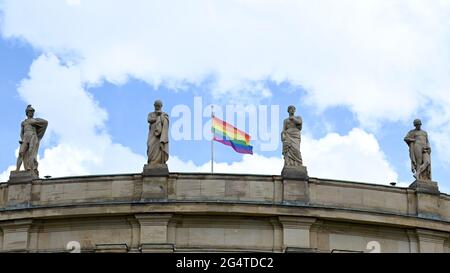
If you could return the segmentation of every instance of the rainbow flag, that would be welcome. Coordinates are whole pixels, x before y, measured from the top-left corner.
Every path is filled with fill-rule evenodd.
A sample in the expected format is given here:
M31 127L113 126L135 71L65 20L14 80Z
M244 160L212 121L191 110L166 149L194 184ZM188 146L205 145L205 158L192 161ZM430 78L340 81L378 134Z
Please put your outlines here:
M253 154L252 149L253 148L250 144L250 135L240 130L228 123L217 118L213 116L212 119L212 126L213 140L232 147L236 152L244 154Z

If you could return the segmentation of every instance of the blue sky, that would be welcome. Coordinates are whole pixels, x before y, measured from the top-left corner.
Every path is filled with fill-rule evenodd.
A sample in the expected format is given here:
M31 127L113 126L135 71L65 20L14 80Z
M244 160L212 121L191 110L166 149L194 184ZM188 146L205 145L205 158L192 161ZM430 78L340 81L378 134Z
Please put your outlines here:
M194 113L194 100L201 98L204 107L212 103L224 107L228 105L279 107L273 126L281 126L288 105L294 104L304 121L302 152L310 176L386 184L394 180L405 187L413 181L404 136L412 127L412 120L419 116L429 134L432 147L433 180L438 181L441 189L449 193L450 131L450 107L449 84L450 6L445 2L424 3L377 1L362 3L358 1L321 1L321 5L300 1L285 1L282 6L276 1L193 1L189 6L182 2L158 4L148 1L39 1L0 1L0 115L4 117L0 137L0 181L5 182L16 159L20 125L27 103L36 107L36 115L49 120L49 128L41 144L39 158L41 175L58 176L92 174L140 172L145 162L147 130L146 116L153 108L153 101L160 98L164 103L163 110L169 113L184 104ZM282 168L281 145L272 150L262 149L260 135L252 135L255 154L243 156L235 153L228 147L215 143L216 170L222 172L279 174ZM174 171L209 171L210 144L208 140L176 140L171 134L169 170ZM194 133L194 116L189 129ZM171 117L171 125L181 118ZM203 116L202 125L210 120ZM250 130L248 117L245 130Z

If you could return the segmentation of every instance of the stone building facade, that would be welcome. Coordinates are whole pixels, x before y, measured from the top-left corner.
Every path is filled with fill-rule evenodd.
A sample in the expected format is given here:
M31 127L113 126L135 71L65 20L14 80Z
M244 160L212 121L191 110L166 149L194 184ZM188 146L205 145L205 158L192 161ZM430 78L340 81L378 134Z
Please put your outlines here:
M233 252L237 251L284 252L450 252L450 195L428 192L417 189L313 178L306 181L284 179L280 176L218 174L171 173L167 176L147 176L140 174L88 176L56 178L0 184L0 252L68 252L71 244L79 244L81 252Z

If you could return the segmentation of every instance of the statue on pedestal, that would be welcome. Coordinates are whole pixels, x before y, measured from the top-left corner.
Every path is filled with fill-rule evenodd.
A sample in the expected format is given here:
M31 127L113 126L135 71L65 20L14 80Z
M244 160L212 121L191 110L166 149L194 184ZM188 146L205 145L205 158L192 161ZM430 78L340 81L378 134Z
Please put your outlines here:
M283 129L281 134L281 138L283 146L282 149L282 153L284 157L284 167L282 173L282 175L286 177L288 176L294 178L307 179L306 167L304 167L300 150L301 136L302 125L303 123L301 116L295 116L295 112L296 110L295 106L291 105L288 108L289 117L284 120L283 125Z
M149 131L147 143L147 148L148 164L144 168L144 173L168 174L168 169L166 163L169 157L169 118L168 113L162 112L162 108L163 104L160 100L156 100L154 104L155 111L148 114Z
M302 129L302 118L299 116L294 116L296 108L292 105L288 107L289 117L284 120L283 125L283 130L281 134L281 138L283 146L284 166L302 166L302 159L300 149L301 135L300 133Z
M429 141L427 132L421 129L422 123L420 119L416 119L413 123L416 129L409 131L404 140L409 147L409 154L411 162L411 170L414 174L415 180L427 181L431 181L431 159L430 155L431 153L431 149Z
M48 121L44 119L40 118L34 118L35 109L30 105L28 105L25 111L27 118L21 124L20 142L19 154L16 165L16 171L13 171L11 174L10 180L14 180L13 178L19 176L23 178L28 177L37 178L39 177L37 156L40 142L44 135L48 125ZM20 174L20 169L23 163L25 171L25 173Z
M408 132L404 139L407 144L409 148L409 155L411 162L411 170L416 181L415 181L409 186L419 191L435 194L439 194L437 183L432 181L431 168L431 147L429 141L427 132L421 129L422 123L420 119L415 119L413 123L416 128Z

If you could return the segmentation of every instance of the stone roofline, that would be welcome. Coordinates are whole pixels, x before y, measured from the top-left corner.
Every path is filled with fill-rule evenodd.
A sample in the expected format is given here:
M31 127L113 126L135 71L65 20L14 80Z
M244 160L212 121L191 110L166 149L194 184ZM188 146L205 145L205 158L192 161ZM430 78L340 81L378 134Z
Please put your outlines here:
M450 232L450 196L442 193L429 193L410 188L317 178L310 178L306 181L284 178L278 175L224 174L213 173L170 173L166 176L149 177L139 173L126 174L96 175L39 179L24 182L0 184L0 221L18 220L27 218L76 217L77 215L115 213L141 213L149 210L164 213L176 213L180 210L184 213L228 213L232 211L237 214L266 215L316 215L317 217L387 224L403 225L407 227L419 227Z

